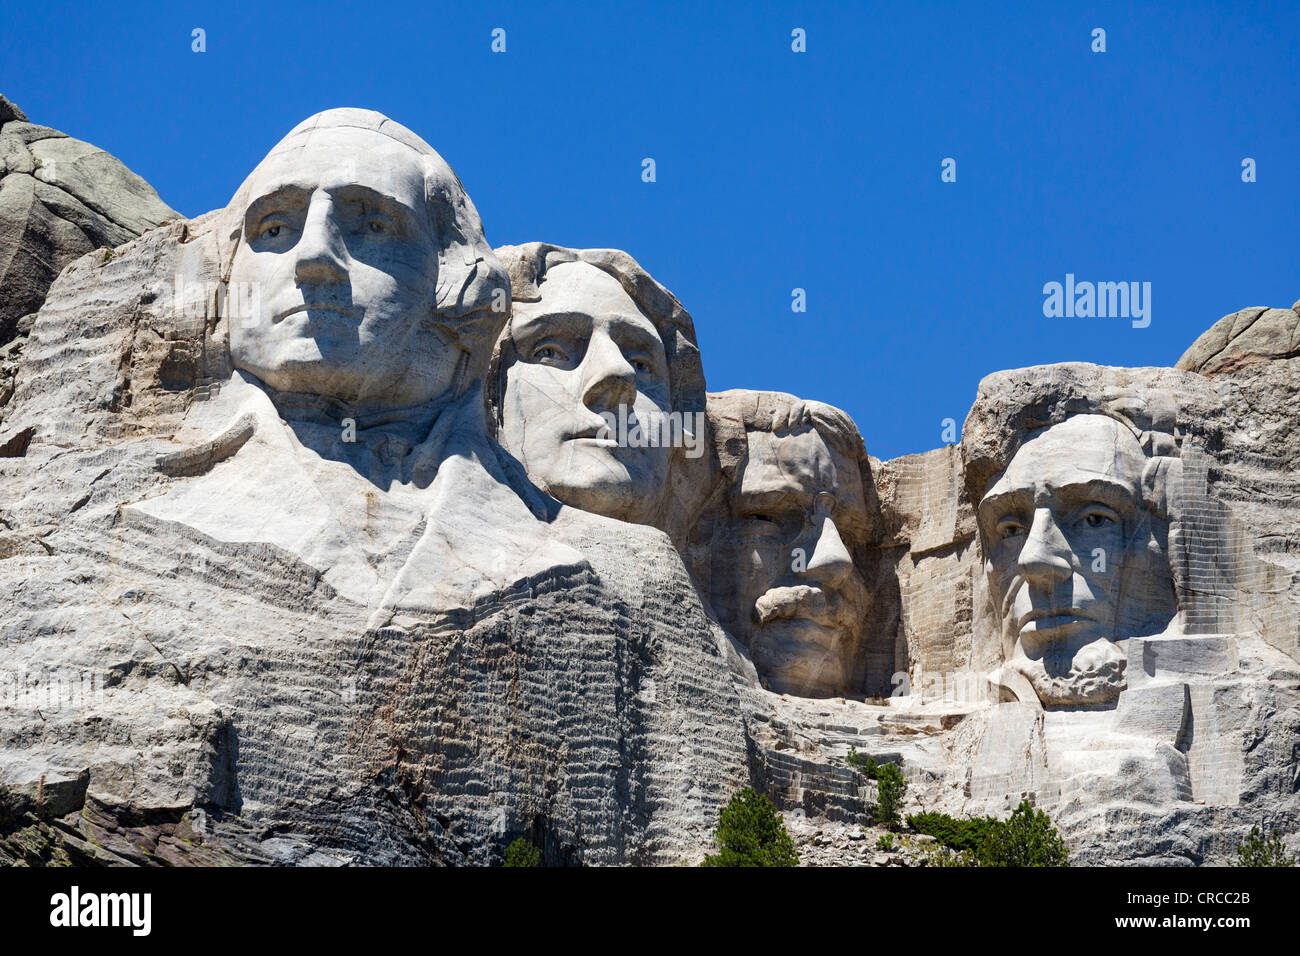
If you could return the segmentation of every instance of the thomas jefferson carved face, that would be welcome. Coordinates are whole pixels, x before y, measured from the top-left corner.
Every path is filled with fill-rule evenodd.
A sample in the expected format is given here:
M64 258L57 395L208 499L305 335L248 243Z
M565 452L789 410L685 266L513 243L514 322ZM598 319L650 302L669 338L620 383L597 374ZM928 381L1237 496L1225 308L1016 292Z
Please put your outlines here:
M620 443L601 414L626 420L630 428L653 421L656 414L670 410L670 382L665 346L654 324L614 277L589 263L575 262L552 265L539 287L540 302L515 302L511 327L514 356L506 370L500 441L524 466L531 480L559 501L581 509L635 523L649 523L667 490L671 447Z
M865 532L865 502L858 462L831 447L813 426L805 424L785 432L747 430L747 453L731 495L731 515L725 541L717 542L714 554L715 577L729 593L714 601L729 631L748 646L754 665L773 691L815 698L850 693L863 638L862 629L868 590L852 559L852 549Z
M1078 703L1112 696L1121 689L1122 655L1110 642L1131 636L1141 615L1142 594L1125 594L1133 579L1125 572L1148 535L1138 533L1144 517L1141 484L1146 458L1135 436L1115 420L1103 415L1079 415L1033 434L1018 450L1003 474L994 482L979 505L978 515L986 550L986 573L1001 616L1005 642L1015 643L1016 655L1046 702Z
M398 407L423 403L444 394L454 383L460 351L431 321L438 280L439 243L425 199L425 158L411 147L378 132L346 126L321 128L275 149L255 171L241 194L249 197L231 273L231 353L235 366L251 373L276 390L316 393L365 406Z

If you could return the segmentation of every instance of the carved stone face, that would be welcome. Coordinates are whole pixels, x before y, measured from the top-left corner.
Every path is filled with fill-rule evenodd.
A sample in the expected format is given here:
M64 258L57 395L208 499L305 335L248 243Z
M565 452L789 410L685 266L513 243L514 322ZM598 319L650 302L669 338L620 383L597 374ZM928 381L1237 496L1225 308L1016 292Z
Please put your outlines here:
M617 434L610 434L603 414L625 418L630 427L670 408L670 382L665 348L656 327L614 277L587 263L563 263L551 267L539 287L540 302L515 302L511 327L515 355L507 366L500 443L522 463L531 480L561 502L588 511L636 523L649 523L667 488L671 447L634 447L632 441L620 445Z
M850 692L863 639L862 628L868 593L851 555L855 540L865 526L865 502L858 463L831 448L813 426L805 425L786 433L747 431L748 450L731 496L731 518L726 537L714 551L715 579L727 592L716 604L725 627L748 647L757 670L773 691L820 698Z
M1145 536L1135 534L1142 512L1141 480L1146 459L1136 437L1115 420L1103 415L1078 415L1034 434L1021 446L1003 474L993 483L978 507L979 519L986 550L985 572L1001 615L1004 640L1016 646L1018 656L1036 664L1030 679L1041 669L1045 680L1080 681L1099 680L1090 670L1112 668L1117 655L1107 649L1108 642L1132 635L1129 626L1142 612L1130 604L1142 595L1125 595L1126 567L1134 556L1129 550L1145 545ZM1065 696L1086 699L1088 695L1064 691Z
M426 208L423 157L410 147L373 131L336 126L314 132L293 147L275 149L249 178L242 233L231 270L231 351L234 364L277 390L308 392L366 405L397 407L419 404L442 395L454 383L459 351L430 321L438 278L439 243Z

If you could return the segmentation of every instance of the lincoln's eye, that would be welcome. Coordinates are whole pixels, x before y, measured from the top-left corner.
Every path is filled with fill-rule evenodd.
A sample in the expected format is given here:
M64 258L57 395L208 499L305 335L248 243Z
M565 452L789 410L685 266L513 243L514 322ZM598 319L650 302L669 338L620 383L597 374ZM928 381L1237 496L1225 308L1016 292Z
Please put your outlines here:
M263 233L264 237L274 238L278 236L281 230L281 225L273 225L266 228Z
M997 525L997 532L1000 538L1004 540L1015 536L1024 534L1024 526L1018 522L1009 520L1005 520Z
M1111 509L1104 505L1096 504L1088 507L1078 521L1078 525L1093 530L1101 528L1119 521L1119 516Z

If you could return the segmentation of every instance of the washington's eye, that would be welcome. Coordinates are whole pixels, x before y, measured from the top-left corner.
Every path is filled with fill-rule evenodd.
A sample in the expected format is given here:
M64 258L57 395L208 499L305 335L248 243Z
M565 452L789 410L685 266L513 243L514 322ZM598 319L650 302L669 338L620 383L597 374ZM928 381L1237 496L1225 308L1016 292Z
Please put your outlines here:
M279 225L274 225L269 227L264 231L263 235L267 237L273 238L279 235L281 228Z
M262 225L258 234L258 238L276 238L281 234L284 224L279 221L271 221Z
M650 364L640 359L633 359L631 363L635 371L639 373L648 373L650 370Z

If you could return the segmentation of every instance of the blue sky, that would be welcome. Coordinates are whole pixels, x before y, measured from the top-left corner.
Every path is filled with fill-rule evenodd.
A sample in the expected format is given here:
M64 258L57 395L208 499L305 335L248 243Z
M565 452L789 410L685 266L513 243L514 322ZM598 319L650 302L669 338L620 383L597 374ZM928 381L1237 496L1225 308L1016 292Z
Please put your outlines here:
M376 108L417 131L453 165L473 197L493 245L533 240L627 250L677 295L695 319L710 388L774 388L829 402L853 414L872 453L884 458L939 446L943 418L963 419L984 373L1069 359L1117 365L1172 365L1198 334L1224 314L1249 305L1288 306L1299 297L1300 9L1293 5L1179 4L691 3L376 3L28 4L8 6L0 39L0 89L34 119L106 148L151 182L168 204L191 216L225 204L244 176L285 132L312 112L341 105ZM1081 280L1151 282L1152 323L1140 330L1123 318L1045 318L1043 285L1068 273ZM806 30L807 53L791 52L791 30ZM1243 158L1256 160L1258 182L1241 182ZM957 182L940 182L945 157L957 160ZM489 50L495 27L506 29L506 53ZM641 182L644 157L655 158L657 182ZM190 50L194 27L206 30L206 53ZM790 310L795 287L806 289L807 312ZM1106 53L1089 49L1097 27L1106 29Z

